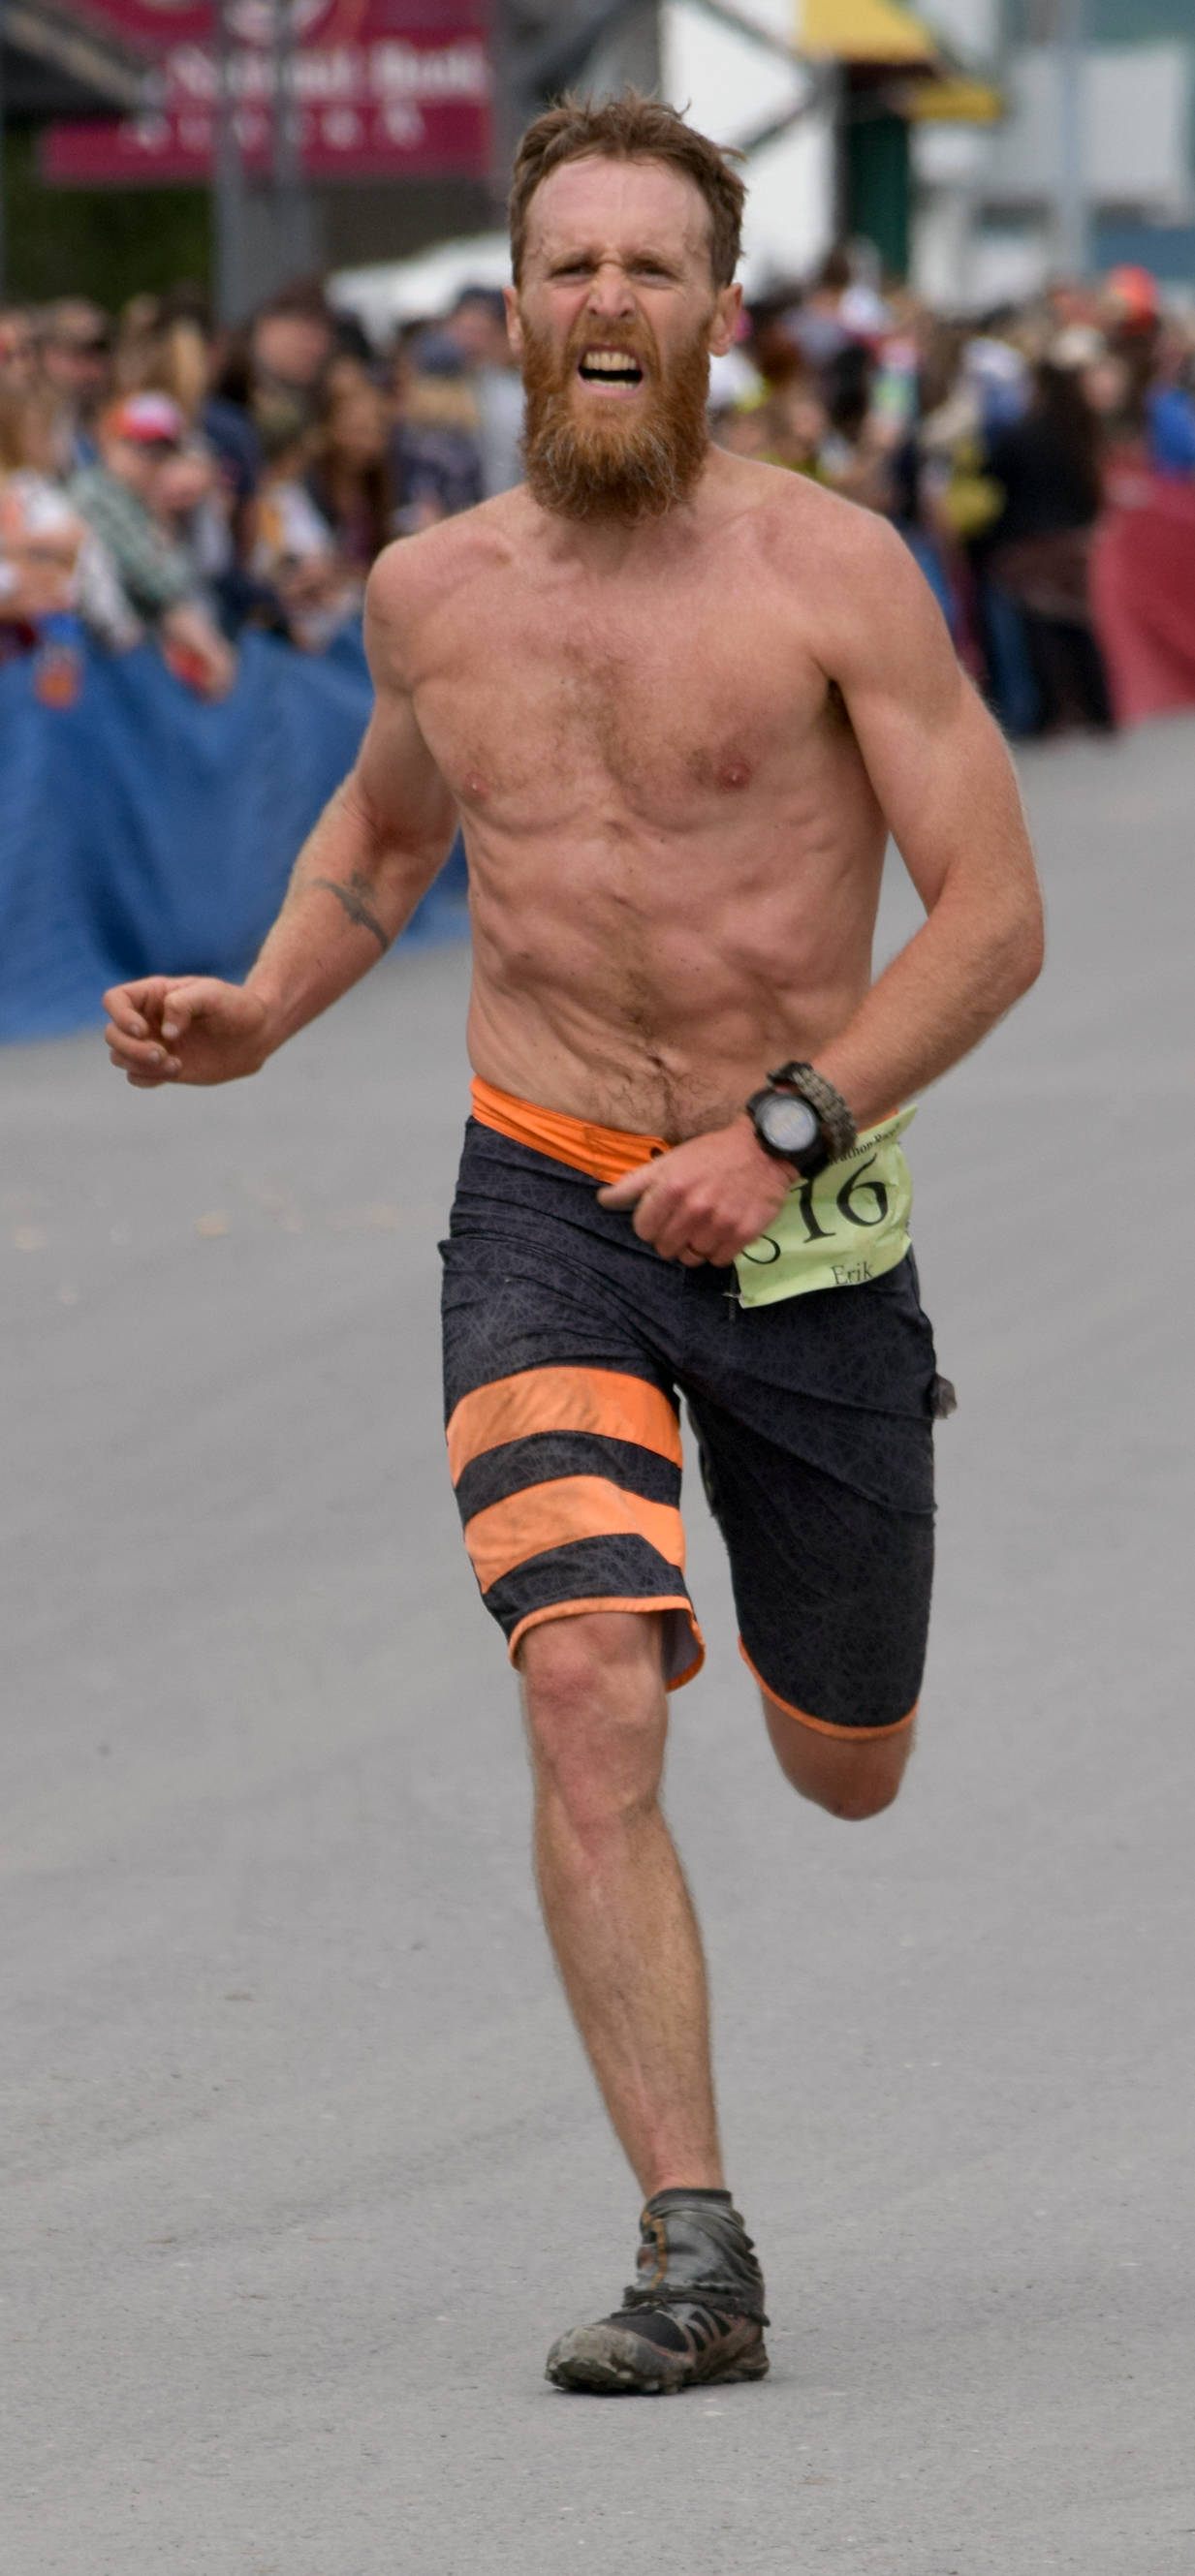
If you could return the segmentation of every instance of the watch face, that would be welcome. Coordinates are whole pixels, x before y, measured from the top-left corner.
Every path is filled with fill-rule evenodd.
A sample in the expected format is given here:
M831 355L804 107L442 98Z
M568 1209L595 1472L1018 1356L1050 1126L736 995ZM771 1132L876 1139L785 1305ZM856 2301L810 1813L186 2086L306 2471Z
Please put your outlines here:
M796 1156L810 1147L819 1136L819 1125L815 1112L807 1101L797 1096L774 1093L759 1105L758 1118L770 1145L781 1154Z

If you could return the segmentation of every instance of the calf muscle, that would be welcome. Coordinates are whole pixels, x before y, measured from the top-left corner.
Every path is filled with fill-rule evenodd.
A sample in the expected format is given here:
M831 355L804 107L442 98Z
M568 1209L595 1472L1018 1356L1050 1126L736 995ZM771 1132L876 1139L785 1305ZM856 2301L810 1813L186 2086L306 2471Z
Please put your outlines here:
M535 1793L535 1862L542 1908L566 1994L617 2135L646 2197L676 2183L717 2188L723 2183L711 2075L706 1979L700 1937L685 1879L657 1800L666 1719L656 1619L648 1615L585 1614L533 1630L523 1643L523 1684Z

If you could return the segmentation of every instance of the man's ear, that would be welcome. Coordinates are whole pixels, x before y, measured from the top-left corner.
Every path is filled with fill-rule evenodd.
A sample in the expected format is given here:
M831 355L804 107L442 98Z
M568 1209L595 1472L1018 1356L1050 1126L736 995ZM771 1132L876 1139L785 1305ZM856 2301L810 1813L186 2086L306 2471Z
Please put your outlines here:
M523 332L518 306L518 289L511 285L503 289L508 339L514 355L522 357L523 349Z
M743 290L741 284L736 283L719 291L713 320L710 331L710 355L725 356L735 344L743 299Z

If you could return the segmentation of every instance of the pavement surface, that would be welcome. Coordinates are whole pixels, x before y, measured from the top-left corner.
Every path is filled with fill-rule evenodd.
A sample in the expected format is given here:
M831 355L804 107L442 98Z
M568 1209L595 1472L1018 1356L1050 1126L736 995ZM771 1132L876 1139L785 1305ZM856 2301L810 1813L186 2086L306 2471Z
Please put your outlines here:
M941 1571L921 1744L899 1805L870 1824L842 1827L782 1788L736 1649L728 1585L695 1477L685 1500L708 1667L675 1702L668 1805L708 1933L730 2177L766 2263L772 2378L667 2402L570 2399L543 2383L542 2354L562 2326L605 2311L630 2275L638 2198L606 2130L549 1964L528 1876L528 1786L510 1677L463 1558L441 1453L436 1264L463 1113L465 950L399 954L251 1084L225 1093L139 1096L116 1079L95 1036L0 1058L5 1594L3 2566L15 2576L605 2576L628 2567L693 2576L1192 2576L1195 2562L1190 1552L1192 722L1127 738L1037 751L1023 765L1051 909L1052 963L1032 998L923 1106L912 1141L923 1287L961 1408L941 1434ZM884 914L889 949L917 918L900 879Z

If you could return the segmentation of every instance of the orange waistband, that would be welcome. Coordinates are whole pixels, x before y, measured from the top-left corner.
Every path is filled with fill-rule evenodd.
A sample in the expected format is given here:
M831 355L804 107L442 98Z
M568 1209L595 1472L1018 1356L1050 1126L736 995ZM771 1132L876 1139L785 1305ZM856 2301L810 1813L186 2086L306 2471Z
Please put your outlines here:
M495 1087L475 1075L472 1084L472 1113L478 1121L517 1142L580 1170L596 1180L609 1185L669 1149L662 1138L609 1128L528 1102Z

